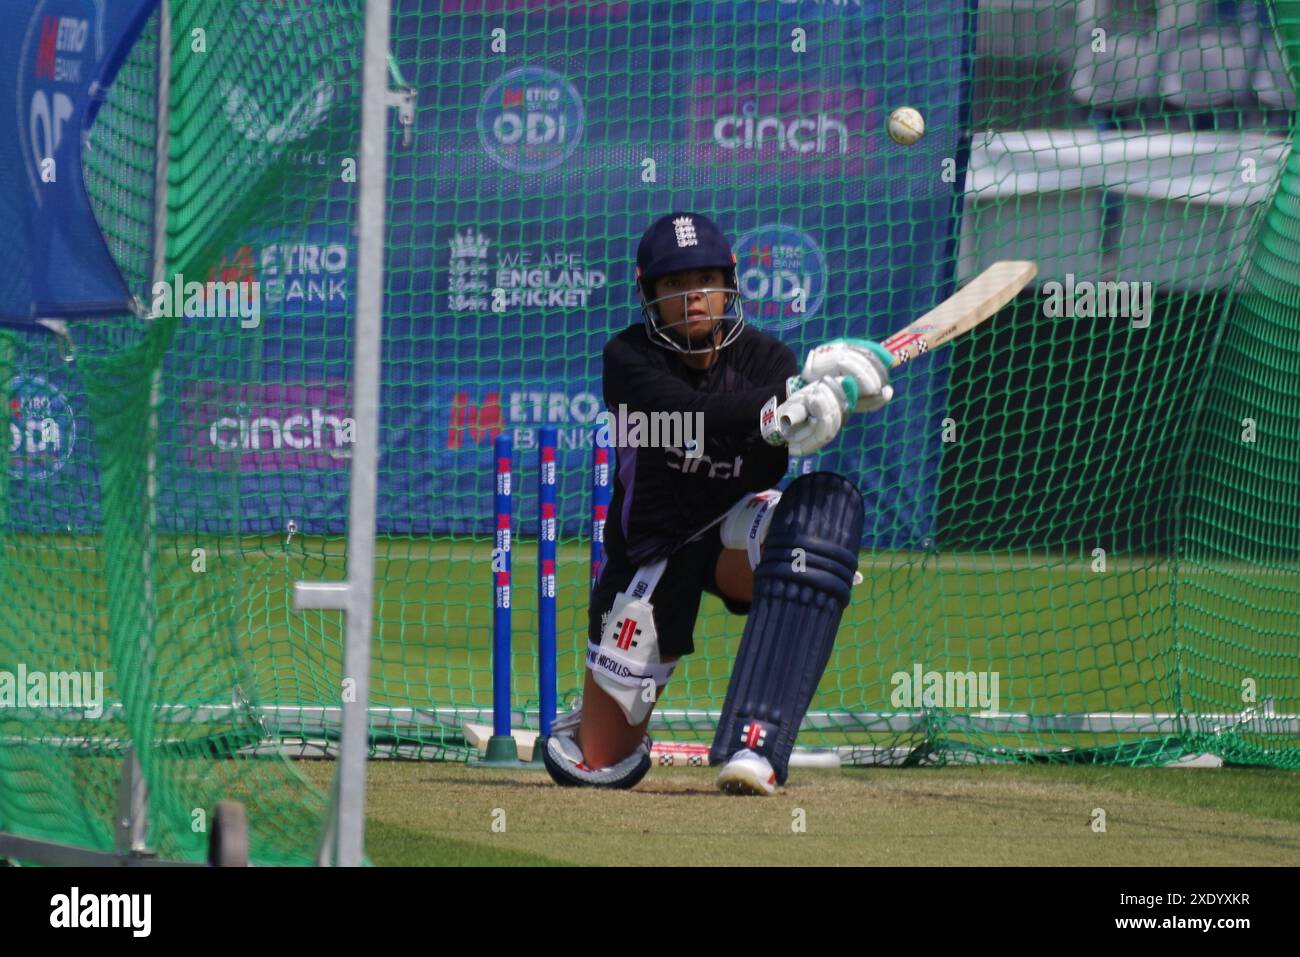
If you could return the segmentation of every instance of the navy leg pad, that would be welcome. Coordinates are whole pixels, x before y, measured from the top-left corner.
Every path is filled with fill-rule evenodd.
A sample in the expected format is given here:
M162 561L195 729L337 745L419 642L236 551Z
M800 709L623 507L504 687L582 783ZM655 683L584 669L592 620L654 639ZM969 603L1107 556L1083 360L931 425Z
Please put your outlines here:
M743 747L753 750L769 759L781 785L785 782L797 732L828 663L842 615L850 597L864 522L862 495L849 479L825 471L797 477L787 488L775 510L761 560L754 572L753 602L737 654L718 729L710 751L710 764L722 764Z

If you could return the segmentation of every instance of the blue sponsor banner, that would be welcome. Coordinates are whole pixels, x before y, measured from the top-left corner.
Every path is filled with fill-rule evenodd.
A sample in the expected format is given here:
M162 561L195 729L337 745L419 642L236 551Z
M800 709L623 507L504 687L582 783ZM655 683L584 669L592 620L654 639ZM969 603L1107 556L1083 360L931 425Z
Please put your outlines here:
M442 382L434 389L433 480L429 501L438 503L425 520L433 531L484 532L484 510L489 505L493 479L493 441L504 431L512 436L514 453L516 529L534 535L538 523L537 474L541 427L553 424L557 431L558 516L561 534L586 533L589 529L592 442L603 405L599 380L565 382L460 378Z
M388 533L491 533L492 439L507 430L515 441L519 529L535 529L538 429L557 426L560 531L569 536L589 523L591 433L601 406L601 351L608 338L639 318L632 270L636 244L647 225L670 209L693 209L715 218L733 243L748 322L788 344L801 357L820 342L844 336L884 339L951 292L954 190L961 179L960 107L966 84L967 4L905 9L902 0L673 2L670 23L648 20L640 4L584 5L548 0L397 0L393 46L403 74L420 92L413 146L391 145L381 406L379 528ZM164 364L160 520L165 527L282 532L291 519L304 532L340 533L346 528L356 247L351 228L356 185L339 181L320 206L275 229L251 223L208 278L259 285L261 311L252 329L231 318L186 317ZM852 418L839 438L821 452L792 461L791 474L825 468L853 477L868 501L867 546L921 548L933 533L949 360L941 350L900 371L895 400L879 415ZM21 385L25 402L11 432L11 488L59 490L60 519L94 522L95 499L71 483L95 448L73 372ZM512 33L510 55L440 56L506 14L548 26ZM900 148L884 132L891 108L915 106L927 121L921 142ZM838 53L789 60L789 20L804 17Z
M80 152L83 141L115 73L157 0L37 0L4 4L5 26L0 32L0 234L6 237L6 279L0 283L0 321L21 325L42 318L78 317L128 312L132 297L108 250L85 191Z

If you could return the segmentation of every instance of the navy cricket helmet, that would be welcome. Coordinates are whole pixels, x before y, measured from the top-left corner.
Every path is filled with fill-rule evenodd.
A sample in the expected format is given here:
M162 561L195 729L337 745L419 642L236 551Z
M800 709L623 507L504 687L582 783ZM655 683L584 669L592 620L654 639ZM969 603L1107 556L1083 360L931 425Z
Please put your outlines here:
M675 212L659 218L646 230L637 248L636 281L648 337L657 344L681 353L704 353L724 348L738 337L745 323L737 279L736 257L720 228L706 216L688 212ZM706 292L722 291L728 294L724 313L716 318L721 322L723 333L720 339L714 335L707 346L693 347L685 333L688 320L667 324L659 314L658 304L670 298L685 297L699 289L673 293L653 299L653 281L670 273L711 268L721 270L728 285L722 288L708 288ZM681 335L675 335L675 327L681 327ZM684 302L682 315L687 314Z

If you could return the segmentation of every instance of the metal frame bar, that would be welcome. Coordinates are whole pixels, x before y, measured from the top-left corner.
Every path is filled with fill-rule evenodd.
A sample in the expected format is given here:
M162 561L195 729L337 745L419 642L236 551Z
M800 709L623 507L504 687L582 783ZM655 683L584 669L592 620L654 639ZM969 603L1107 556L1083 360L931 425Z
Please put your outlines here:
M800 728L804 731L912 732L927 729L941 713L950 730L992 733L1029 733L1042 731L1143 734L1218 733L1251 725L1253 733L1300 735L1300 714L1274 713L1266 701L1258 706L1231 713L1113 712L1034 714L1022 712L995 713L930 711L917 709L894 711L814 711L807 714ZM365 709L366 727L377 729L419 729L438 725L458 729L464 722L491 723L494 710L490 707L397 707L371 706ZM268 737L297 737L334 731L345 725L347 706L262 705L256 710ZM163 704L157 707L158 722L184 724L232 720L245 714L245 709L226 704L200 705ZM720 711L705 709L666 709L654 712L650 727L659 730L694 730L717 725ZM85 714L79 709L13 709L11 716L20 720L39 711L44 718L83 719ZM511 711L511 727L539 729L537 708L516 708ZM105 706L101 720L120 718L123 706L116 703ZM116 740L110 736L62 739L66 743ZM0 745L21 739L0 737Z
M207 864L165 860L142 854L124 855L120 853L99 851L51 841L33 839L0 832L0 856L50 866L203 867Z
M345 618L344 678L352 683L353 695L342 706L342 738L336 773L334 815L323 844L320 860L331 858L340 866L360 866L364 859L364 815L372 622L377 484L379 387L383 297L387 134L387 110L393 98L388 85L388 56L391 0L367 0L365 8L358 222L358 255L353 374L352 416L357 426L351 459L346 581L340 582L296 582L294 590L294 610L318 609L343 610Z

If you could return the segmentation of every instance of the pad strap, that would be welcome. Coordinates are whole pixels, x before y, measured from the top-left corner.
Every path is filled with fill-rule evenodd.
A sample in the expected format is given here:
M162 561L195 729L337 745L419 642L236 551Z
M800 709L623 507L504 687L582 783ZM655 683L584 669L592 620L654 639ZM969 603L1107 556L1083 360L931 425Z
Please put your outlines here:
M648 677L654 679L656 687L665 684L672 674L676 666L676 661L669 663L635 662L618 653L616 649L602 649L601 645L589 641L586 662L588 668L601 671L620 684L632 687L641 687L644 679ZM667 565L667 558L642 566L637 570L625 593L629 599L640 600L650 604L650 599Z
M775 508L780 500L782 493L774 488L765 491L747 494L725 513L720 532L721 542L725 548L733 549L744 548L747 553L750 569L756 568L761 558L761 550Z
M668 559L664 558L639 568L625 592L628 598L650 602L650 598L666 567Z
M630 725L639 725L653 708L654 694L646 695L648 689L666 683L674 665L661 663L653 606L649 600L668 563L665 558L639 568L625 591L618 593L603 622L600 642L588 645L587 664L593 679L621 708Z

